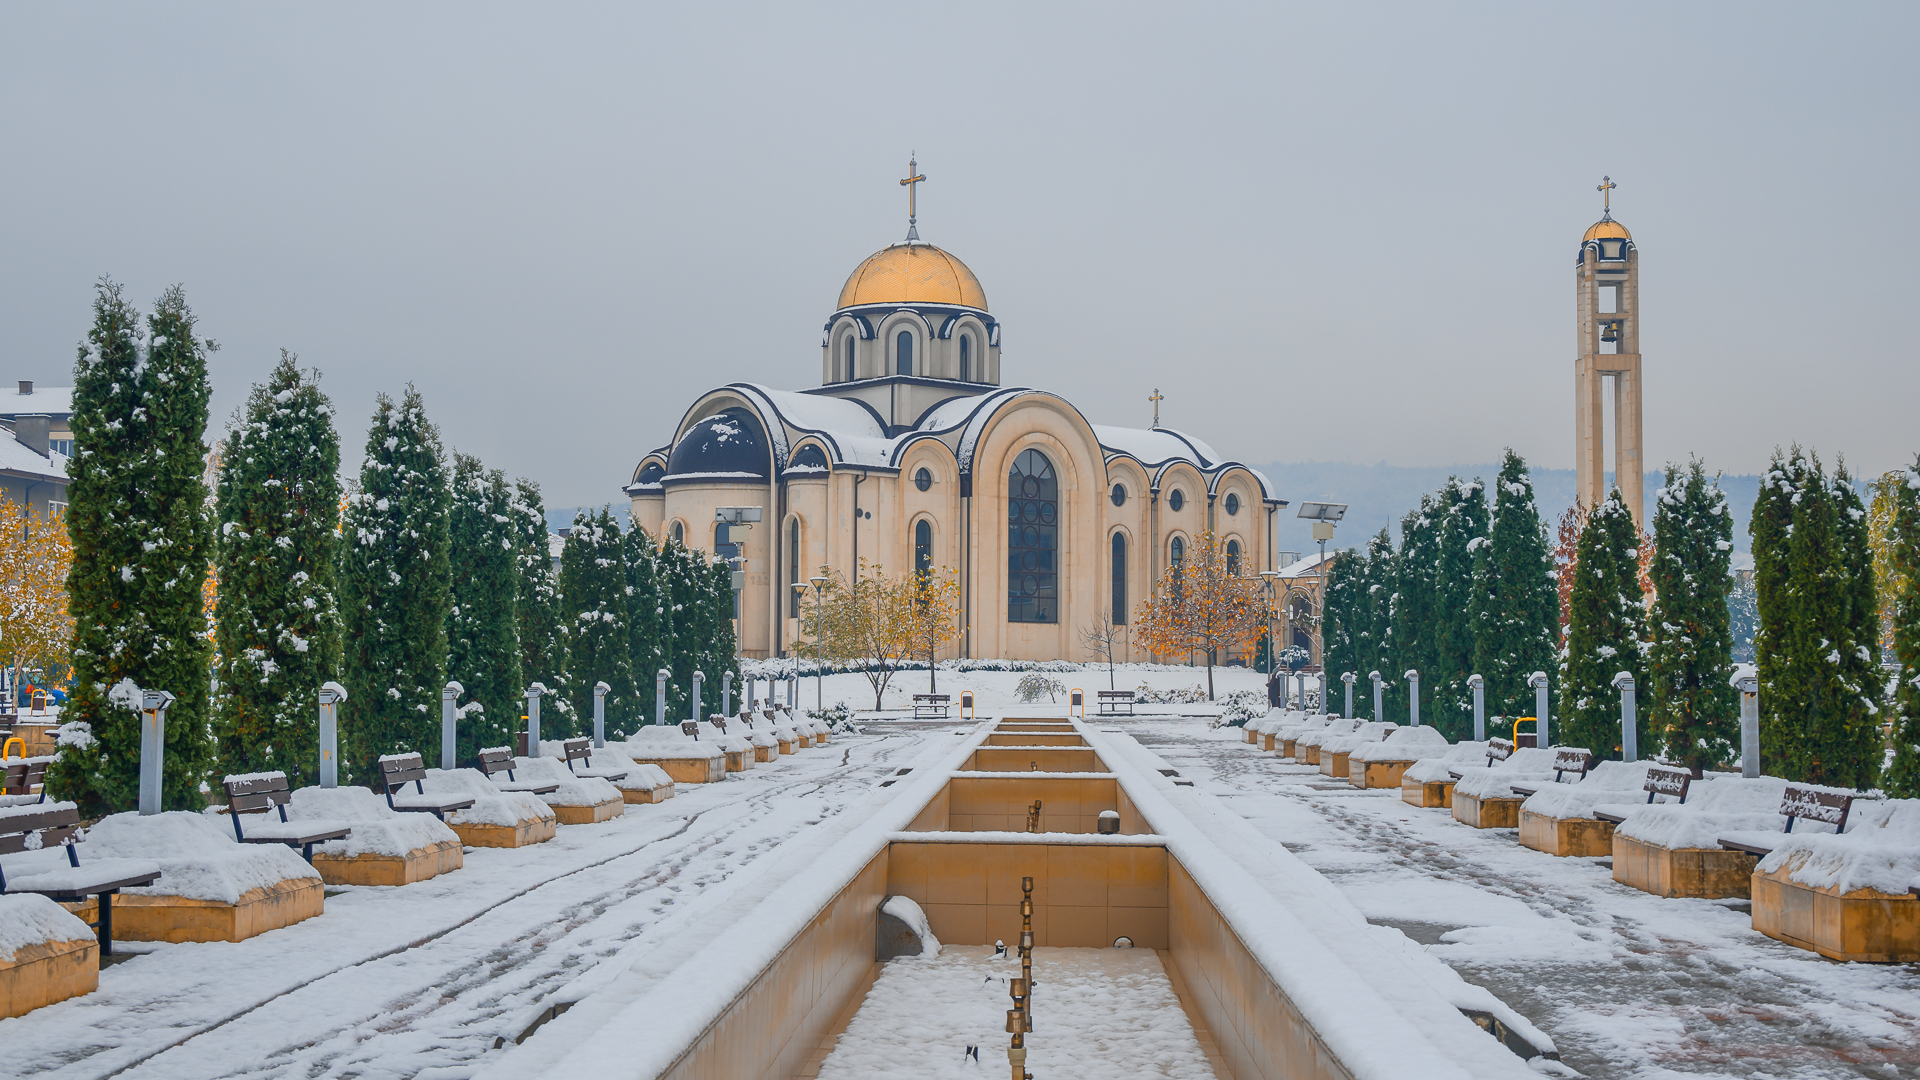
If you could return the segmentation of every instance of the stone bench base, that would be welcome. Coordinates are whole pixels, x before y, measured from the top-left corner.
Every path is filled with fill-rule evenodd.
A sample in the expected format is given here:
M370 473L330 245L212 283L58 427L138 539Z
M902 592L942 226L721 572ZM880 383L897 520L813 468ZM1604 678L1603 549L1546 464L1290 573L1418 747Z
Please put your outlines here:
M1615 881L1664 898L1748 898L1757 857L1746 853L1721 849L1665 849L1617 833L1612 837L1613 877Z
M324 886L319 878L295 878L247 891L236 904L174 896L120 893L113 900L113 937L117 940L183 942L239 941L322 914Z
M778 757L779 751L777 747L767 747L755 746L753 750L753 761L760 763L773 761Z
M781 739L777 741L777 747L779 755L791 755L795 752L796 746L793 740L789 740Z
M457 840L447 840L411 851L403 856L372 854L347 856L316 852L312 864L327 885L402 886L431 878L463 867L463 844Z
M1424 808L1452 808L1454 780L1421 782L1403 779L1400 786L1403 800L1413 806Z
M448 824L466 846L479 847L515 848L551 840L556 833L557 823L555 819L535 818L523 820L511 826L491 824L459 824L449 821Z
M1276 735L1270 731L1261 735L1260 748L1264 751L1270 752L1276 750Z
M662 802L673 797L674 789L672 782L652 789L620 788L625 804L645 804Z
M796 745L800 748L811 748L814 744L815 740L809 735L802 733L796 733Z
M1356 787L1366 789L1401 787L1404 774L1415 762L1405 761L1354 762L1349 760L1348 780Z
M1316 746L1296 747L1295 760L1303 764L1318 766L1320 761L1320 747Z
M1753 928L1767 936L1838 961L1901 963L1920 961L1920 900L1909 894L1891 894L1865 887L1841 895L1834 887L1814 888L1789 880L1791 864L1769 873L1755 872L1751 878Z
M1554 856L1571 857L1600 857L1612 855L1615 823L1591 819L1576 818L1558 819L1522 809L1519 818L1519 838L1522 845Z
M1487 829L1500 828L1516 828L1519 823L1519 808L1525 800L1518 798L1499 798L1483 799L1460 794L1456 790L1451 801L1451 810L1453 818L1473 828Z
M726 770L723 758L631 758L637 764L651 764L662 768L675 783L694 784L723 781Z
M38 942L17 948L11 960L0 962L0 1019L20 1016L40 1007L94 991L98 985L99 968L97 939L87 938L71 941Z
M724 771L730 773L747 771L753 767L753 755L747 751L724 751Z
M1243 726L1241 730L1242 734L1242 740L1244 743L1257 745L1260 737L1258 733Z
M1279 739L1276 744L1281 748L1277 751L1281 757L1290 759L1295 756L1296 748L1296 740L1290 739Z
M624 799L611 799L588 805L551 805L559 825L574 825L591 824L609 820L624 813L625 803Z
M1319 769L1322 774L1339 778L1343 780L1349 779L1350 767L1350 752L1330 752L1320 755Z

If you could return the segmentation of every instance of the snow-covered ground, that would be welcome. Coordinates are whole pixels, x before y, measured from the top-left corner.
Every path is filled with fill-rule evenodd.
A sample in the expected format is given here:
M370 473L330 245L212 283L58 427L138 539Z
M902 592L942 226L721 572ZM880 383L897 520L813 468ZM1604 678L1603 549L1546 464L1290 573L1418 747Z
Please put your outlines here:
M911 712L913 695L933 691L952 695L957 718L961 692L973 691L978 709L997 711L1022 706L1015 689L1027 672L938 669L931 679L925 668L895 672L881 700L885 711ZM1164 665L1116 664L1110 681L1106 667L1089 665L1078 672L1041 672L1067 687L1085 690L1090 717L1097 711L1095 691L1113 688L1132 691L1144 684L1163 691L1197 688L1204 693L1207 683L1207 668ZM800 680L799 706L811 710L821 701L827 708L842 702L854 711L872 711L876 702L869 677L858 673L840 673L817 678L808 675ZM1215 667L1213 671L1216 699L1241 690L1265 691L1265 675L1244 667ZM1037 705L1066 706L1067 698L1063 695L1052 701L1042 695Z

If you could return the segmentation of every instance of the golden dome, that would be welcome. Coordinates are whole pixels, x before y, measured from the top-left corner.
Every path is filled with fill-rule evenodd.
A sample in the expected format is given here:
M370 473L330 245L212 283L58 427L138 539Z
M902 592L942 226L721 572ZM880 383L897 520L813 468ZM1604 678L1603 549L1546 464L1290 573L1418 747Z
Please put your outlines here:
M937 247L922 243L902 243L883 249L864 260L849 276L840 294L837 307L842 309L864 304L925 303L955 305L987 310L987 304L981 284L968 267L957 258Z
M1583 238L1582 244L1598 239L1616 239L1631 240L1631 235L1624 225L1608 217L1596 223L1587 230Z

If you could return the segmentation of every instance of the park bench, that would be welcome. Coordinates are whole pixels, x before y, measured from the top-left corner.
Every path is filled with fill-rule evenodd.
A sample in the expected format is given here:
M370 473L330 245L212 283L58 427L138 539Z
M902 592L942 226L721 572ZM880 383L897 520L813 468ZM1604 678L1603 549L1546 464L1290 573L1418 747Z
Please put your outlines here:
M1554 783L1563 783L1568 772L1575 773L1582 779L1590 772L1594 764L1594 755L1590 750L1575 748L1561 748L1556 753L1554 768ZM1540 790L1539 785L1525 785L1516 783L1509 786L1516 795L1531 796Z
M1487 767L1491 767L1500 761L1504 761L1511 756L1515 748L1515 744L1508 740L1496 738L1487 741ZM1459 770L1450 768L1449 773L1456 781L1462 778L1464 774Z
M514 756L508 747L482 749L479 754L479 770L501 790L507 792L521 792L536 795L551 794L559 789L558 782L542 782L538 781L518 782L514 775ZM494 778L499 773L505 773L509 779L503 783Z
M590 738L582 737L563 741L563 747L566 763L570 772L580 776L601 778L611 782L623 779L627 776L627 770L616 770L596 769L591 767L592 750ZM587 767L575 769L574 761L584 762Z
M1118 715L1118 707L1125 704L1128 715L1133 715L1136 701L1135 691L1106 690L1096 692L1096 705L1097 715Z
M1844 833L1854 797L1851 793L1832 792L1789 785L1785 790L1779 812L1787 820L1783 834L1791 833L1796 820L1802 818L1834 825L1836 833ZM1764 857L1770 854L1774 845L1762 839L1768 834L1743 833L1731 838L1720 838L1719 843L1722 848Z
M946 694L929 693L913 695L913 711L915 719L934 718L945 719L949 717L951 695Z
M1647 804L1652 805L1658 795L1674 796L1679 804L1684 804L1689 790L1692 777L1689 770L1650 765L1643 788L1647 793ZM1625 822L1626 816L1596 808L1593 815L1596 819L1617 825Z
M382 774L383 788L389 807L397 812L427 812L444 821L445 813L472 807L476 800L471 796L456 794L425 793L422 781L427 773L420 753L382 756L379 761ZM404 793L404 786L411 782L416 789L414 793Z
M228 812L237 842L244 844L281 844L300 849L305 860L311 864L314 844L347 837L351 830L347 824L328 821L289 821L285 807L291 797L288 779L284 772L269 772L260 774L227 776L223 782L227 800ZM250 835L243 827L242 818L244 814L257 811L269 812L278 811L278 822L269 819L253 824Z
M44 778L50 759L46 758L9 760L5 763L4 779L0 781L0 806L45 803ZM35 794L34 787L41 787L41 791Z
M81 866L75 836L79 823L78 808L68 802L47 808L18 808L11 812L0 811L0 856L64 845L66 849L68 868L17 874L13 882L8 882L4 869L0 867L0 893L38 893L60 903L84 903L89 896L98 898L97 933L101 958L111 954L112 924L112 898L121 888L149 885L161 877L157 864L133 859L106 859Z

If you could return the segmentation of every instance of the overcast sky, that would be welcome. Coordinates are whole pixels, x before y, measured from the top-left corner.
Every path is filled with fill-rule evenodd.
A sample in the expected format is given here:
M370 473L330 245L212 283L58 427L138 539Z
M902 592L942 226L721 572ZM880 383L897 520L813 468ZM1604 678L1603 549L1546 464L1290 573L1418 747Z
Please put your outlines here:
M1248 462L1332 460L1418 464L1495 461L1504 444L1549 467L1572 465L1573 268L1579 236L1599 215L1602 174L1618 182L1613 207L1641 247L1648 464L1696 453L1727 473L1758 471L1772 446L1798 440L1875 473L1920 451L1915 212L1919 7L1904 5L1611 4L1474 6L926 5L226 5L89 3L0 7L0 378L67 384L97 277L113 275L142 306L177 281L213 338L216 430L285 347L322 370L355 468L376 392L419 386L449 445L543 484L551 506L616 500L633 467L704 389L739 379L798 389L819 383L821 327L856 262L904 235L908 153L922 164L920 232L973 267L1004 330L1003 380L1066 393L1093 422L1144 425L1158 385L1167 421Z

